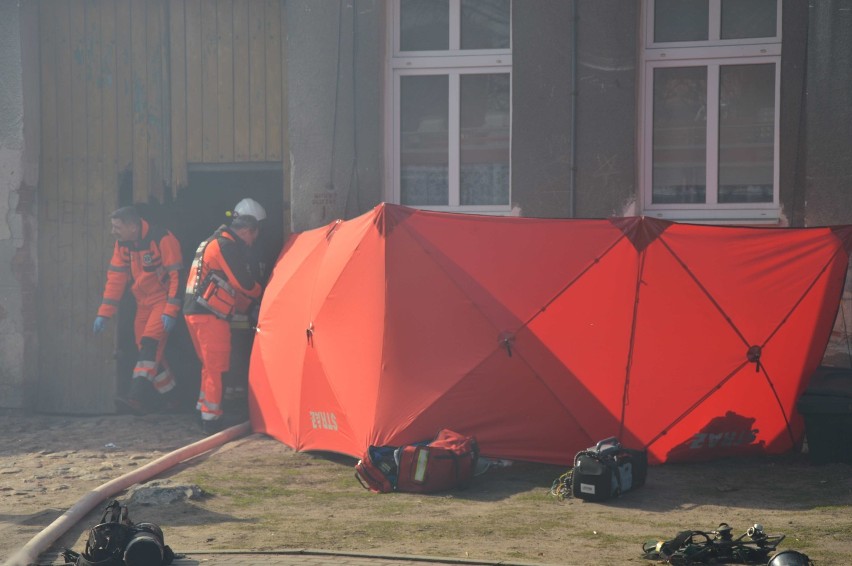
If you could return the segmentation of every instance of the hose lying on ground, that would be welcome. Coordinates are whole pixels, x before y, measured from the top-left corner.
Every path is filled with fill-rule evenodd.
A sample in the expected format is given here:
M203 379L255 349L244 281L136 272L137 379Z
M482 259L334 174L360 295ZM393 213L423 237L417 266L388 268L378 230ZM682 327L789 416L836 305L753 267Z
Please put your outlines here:
M8 559L4 566L29 566L37 560L38 556L69 529L83 519L87 513L113 495L135 484L143 482L184 461L250 433L252 425L247 421L196 442L173 451L135 470L99 486L91 491L33 538L17 552Z

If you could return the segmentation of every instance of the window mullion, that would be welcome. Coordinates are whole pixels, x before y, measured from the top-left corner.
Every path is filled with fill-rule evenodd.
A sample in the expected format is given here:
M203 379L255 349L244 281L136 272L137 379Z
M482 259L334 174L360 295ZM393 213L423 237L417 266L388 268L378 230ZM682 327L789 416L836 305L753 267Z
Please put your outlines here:
M706 133L707 137L706 158L706 203L710 205L718 204L719 138L719 103L720 65L712 64L707 67L707 89Z
M654 95L654 66L646 63L645 68L643 96L641 105L644 121L644 127L642 133L642 160L641 167L642 171L641 186L646 188L644 192L644 208L653 205L653 153Z
M721 37L721 0L709 0L709 15L708 22L709 26L708 33L708 40L714 42L719 41Z
M642 15L644 27L644 44L645 48L649 48L654 42L654 24L655 0L646 0L645 8L642 12Z
M776 9L777 18L776 19L776 38L782 38L782 25L783 11L782 0L777 0Z
M780 57L775 63L775 100L774 127L773 141L774 145L773 156L774 163L773 170L773 181L774 185L773 196L773 203L777 205L780 203L780 114L781 102L780 98L781 86L781 80Z
M392 128L393 132L393 177L392 184L393 198L392 202L401 203L401 150L402 146L401 125L401 97L399 93L401 92L401 77L399 72L393 72L392 80L393 82L393 91L397 94L393 98L393 124Z
M456 207L460 204L460 88L460 72L450 72L449 77L449 106L448 111L449 115L448 134L448 174L449 206Z
M461 0L450 0L449 7L449 51L459 51L461 43Z
M398 1L390 2L391 15L393 23L392 38L392 52L394 56L399 56L401 44L400 42L401 26L401 9Z

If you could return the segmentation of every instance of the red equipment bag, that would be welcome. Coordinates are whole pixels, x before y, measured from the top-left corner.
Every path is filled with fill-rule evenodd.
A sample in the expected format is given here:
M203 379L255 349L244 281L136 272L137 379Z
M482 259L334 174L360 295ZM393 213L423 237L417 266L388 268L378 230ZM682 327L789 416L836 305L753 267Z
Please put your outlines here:
M355 466L355 476L364 488L376 493L387 493L396 490L394 485L396 466L393 460L393 447L375 447L371 446L363 458L359 460Z
M398 470L396 490L404 492L426 493L446 490L456 487L465 487L473 475L479 454L478 446L475 438L444 429L440 431L435 440L425 445L421 444L401 446L398 451Z

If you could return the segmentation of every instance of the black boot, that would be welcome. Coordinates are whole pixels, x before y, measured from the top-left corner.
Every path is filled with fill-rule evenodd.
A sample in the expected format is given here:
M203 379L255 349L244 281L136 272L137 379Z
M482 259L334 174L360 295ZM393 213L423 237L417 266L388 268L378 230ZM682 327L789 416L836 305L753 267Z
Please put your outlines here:
M117 397L115 400L116 408L119 413L132 414L139 416L147 414L150 410L152 396L155 392L151 383L146 378L133 378L131 384L130 392L124 397Z
M223 430L222 418L211 420L202 420L202 430L205 435L209 436L217 433Z
M181 404L176 387L167 392L156 395L156 412L162 414L176 414L181 412Z

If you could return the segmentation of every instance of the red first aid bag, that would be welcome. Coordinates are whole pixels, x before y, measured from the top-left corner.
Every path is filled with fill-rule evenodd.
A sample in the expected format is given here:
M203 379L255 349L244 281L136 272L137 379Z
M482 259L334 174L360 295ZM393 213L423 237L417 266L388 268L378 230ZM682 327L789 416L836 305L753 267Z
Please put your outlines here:
M456 487L465 487L473 475L479 454L476 438L445 429L440 431L435 440L425 445L421 444L401 446L398 451L398 470L396 490L402 492L426 493L447 490Z
M355 476L364 488L377 493L387 493L395 490L396 466L393 453L395 449L391 447L378 447L370 446L362 459L358 461L355 467Z

